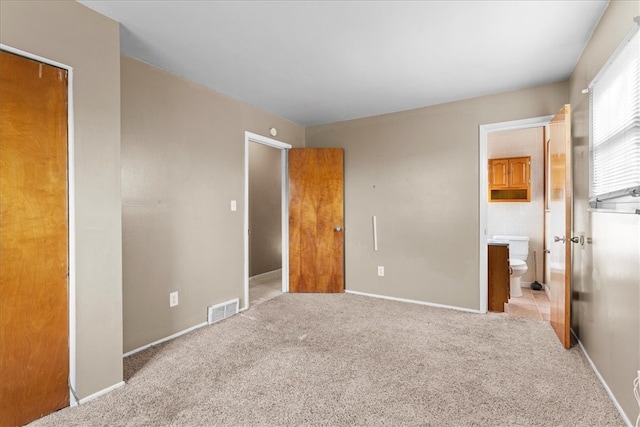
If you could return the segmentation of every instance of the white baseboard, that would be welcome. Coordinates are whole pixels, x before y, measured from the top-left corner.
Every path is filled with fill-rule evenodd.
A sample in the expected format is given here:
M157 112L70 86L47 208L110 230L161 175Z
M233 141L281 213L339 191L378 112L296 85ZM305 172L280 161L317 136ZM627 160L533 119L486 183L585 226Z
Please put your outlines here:
M79 400L77 403L81 405L93 400L110 392L125 385L125 384L124 380L120 382L115 384L111 386L99 391Z
M174 334L151 343L135 349L123 354L123 358L127 357L139 352L147 349L151 347L173 339L190 332L194 330L208 325L207 321L202 323L194 326Z
M252 276L250 276L250 279L258 279L262 277L274 274L282 270L281 268L279 269L278 269L270 271Z
M482 313L478 310L447 305L440 304L421 301L387 296L377 294L373 294L356 291L349 290L345 290L345 294L346 293L364 296L376 298L396 301L414 304L429 306L433 307L449 309L479 314Z
M618 402L613 393L604 379L599 372L593 361L592 361L583 345L573 330L571 328L571 333L575 338L583 354L589 363L592 369L597 377L600 381L611 400L621 416L627 427L633 427L631 422ZM631 382L630 387L631 389Z

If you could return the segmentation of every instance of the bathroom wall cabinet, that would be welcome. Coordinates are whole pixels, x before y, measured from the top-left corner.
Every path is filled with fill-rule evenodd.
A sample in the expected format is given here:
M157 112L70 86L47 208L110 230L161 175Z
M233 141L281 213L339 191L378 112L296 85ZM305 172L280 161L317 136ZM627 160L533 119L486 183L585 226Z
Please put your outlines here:
M488 194L490 202L530 202L530 157L515 157L513 158L503 158L489 159L488 171L489 173L489 183Z
M508 301L510 295L509 252L509 246L505 244L490 244L488 247L488 310L495 312L504 312L504 306Z

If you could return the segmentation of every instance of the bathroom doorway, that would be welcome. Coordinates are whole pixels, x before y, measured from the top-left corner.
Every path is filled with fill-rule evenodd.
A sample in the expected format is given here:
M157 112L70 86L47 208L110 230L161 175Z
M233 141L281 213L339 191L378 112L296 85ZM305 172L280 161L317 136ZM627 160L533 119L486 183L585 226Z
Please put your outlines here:
M522 258L526 263L526 270L520 277L522 296L510 298L505 307L505 313L544 320L549 320L549 298L545 292L543 275L544 269L545 202L546 198L545 189L546 168L545 163L545 144L548 131L544 128L552 117L548 116L524 120L486 125L480 127L480 216L480 284L481 312L487 312L487 241L496 235L507 236L520 236L529 238L528 254ZM508 196L503 200L496 200L489 187L489 159L527 159L530 183L526 197L520 196ZM530 289L533 282L542 283L543 289L539 291Z

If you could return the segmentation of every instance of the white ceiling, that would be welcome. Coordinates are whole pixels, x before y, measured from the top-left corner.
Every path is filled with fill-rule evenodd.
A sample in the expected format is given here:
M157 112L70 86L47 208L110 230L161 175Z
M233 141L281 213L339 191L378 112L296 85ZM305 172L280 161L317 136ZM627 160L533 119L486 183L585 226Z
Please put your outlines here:
M564 80L568 78L608 2L600 0L540 1L154 1L105 1L79 0L85 5L121 23L121 46L122 52L302 125L320 124L410 109Z

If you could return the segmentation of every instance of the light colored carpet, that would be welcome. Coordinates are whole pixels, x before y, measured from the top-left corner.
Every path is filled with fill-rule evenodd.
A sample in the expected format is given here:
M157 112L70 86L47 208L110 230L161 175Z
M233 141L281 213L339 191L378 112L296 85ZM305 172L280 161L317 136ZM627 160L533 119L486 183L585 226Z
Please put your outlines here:
M76 408L67 408L35 422L33 426L345 426L417 426L620 426L624 423L577 347L564 351L547 322L499 314L480 315L346 294L321 295L307 294L285 294L228 319L125 359L126 386Z

